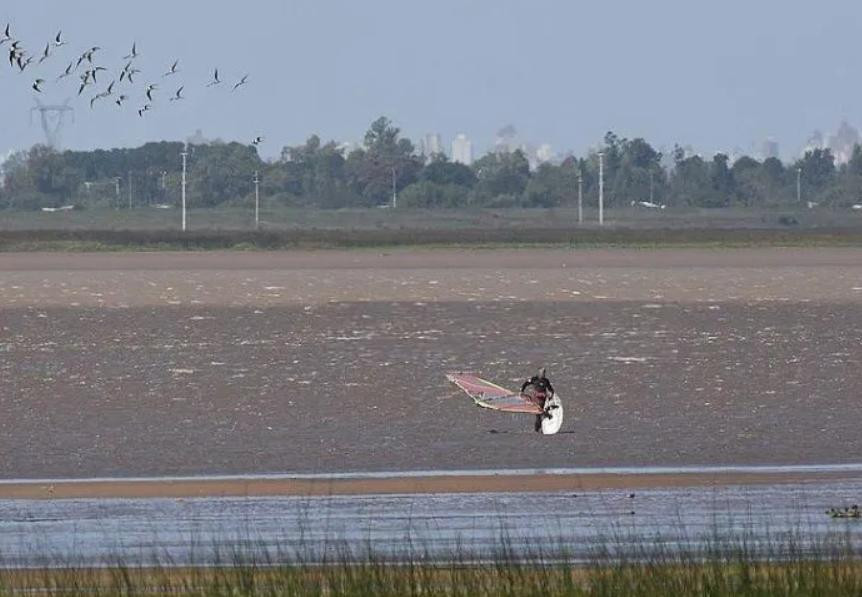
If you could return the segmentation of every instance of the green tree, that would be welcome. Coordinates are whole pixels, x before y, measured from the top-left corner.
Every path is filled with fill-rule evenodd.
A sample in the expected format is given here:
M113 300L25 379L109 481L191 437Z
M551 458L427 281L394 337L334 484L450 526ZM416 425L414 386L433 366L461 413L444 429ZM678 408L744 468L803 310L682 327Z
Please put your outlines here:
M489 153L473 163L473 169L476 173L478 180L475 191L475 199L480 204L490 206L511 206L520 204L530 176L529 163L522 151L518 150L510 153Z
M399 205L404 207L425 208L447 208L462 207L468 203L470 190L467 186L450 183L439 183L428 180L420 180L404 189L399 195Z
M838 181L833 190L827 198L829 202L843 207L862 202L862 148L857 143L854 147L850 160L841 169L837 178Z
M400 131L387 117L380 117L372 123L365 136L363 149L352 152L347 159L346 170L349 182L353 190L363 197L367 205L384 205L391 201L394 180L396 192L417 181L417 176L422 167L421 160L417 157L412 143L407 139L399 137Z
M742 156L734 162L730 170L730 173L734 181L735 195L735 201L743 205L749 206L761 204L765 202L765 198L762 192L761 175L761 164L756 160L748 156Z
M569 158L558 166L547 163L541 164L531 176L524 193L524 205L528 207L552 207L574 204L577 196L578 162L575 158Z
M292 195L298 204L315 206L325 208L343 207L351 203L346 181L346 161L342 152L333 141L322 145L318 135L311 135L304 145L283 148L281 161L271 169L274 180L272 184L280 187L280 192Z
M701 157L697 155L677 160L670 181L671 196L674 204L696 206L708 204L712 195L709 166Z
M730 169L728 166L729 159L727 155L722 153L715 154L709 167L710 185L710 191L707 195L706 207L725 207L729 205L733 197L734 191L734 180Z
M666 176L661 164L662 154L653 149L651 145L641 138L637 138L630 141L624 139L619 144L621 151L621 160L612 183L613 193L617 203L642 200L648 200L651 196L654 201L663 201L666 180Z
M470 167L460 163L449 161L445 154L434 154L430 162L423 168L419 174L420 181L427 181L442 185L459 185L467 188L471 188L476 184L477 180L476 174Z
M829 149L815 149L806 152L804 156L794 164L793 170L801 168L801 181L804 195L818 200L824 196L832 185L836 183L836 170L833 155Z
M189 171L189 200L192 205L198 207L214 206L229 201L237 201L249 195L253 188L253 171L261 169L262 163L255 148L237 143L228 144L190 146Z

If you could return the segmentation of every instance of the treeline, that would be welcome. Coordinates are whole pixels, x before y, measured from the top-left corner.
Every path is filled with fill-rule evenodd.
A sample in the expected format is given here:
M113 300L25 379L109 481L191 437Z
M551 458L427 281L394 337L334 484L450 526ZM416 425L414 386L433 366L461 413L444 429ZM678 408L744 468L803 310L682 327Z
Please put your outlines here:
M627 139L608 132L599 148L582 157L568 157L560 163L543 163L533 170L522 151L486 153L470 166L449 161L444 155L419 156L413 144L385 117L372 122L361 148L346 152L333 142L325 143L313 135L303 145L284 148L278 161L262 162L254 147L232 142L188 146L188 201L193 208L226 205L247 201L254 191L254 173L259 172L261 195L265 200L286 205L323 208L390 206L396 194L398 207L546 207L576 205L580 184L586 205L595 205L599 181L599 151L603 156L606 206L611 208L642 200L670 206L718 207L791 205L799 200L844 207L862 199L862 148L856 146L849 162L838 167L828 148L809 151L795 163L786 165L774 157L761 161L745 155L732 162L724 153L705 159L674 147L670 164L645 139ZM132 149L56 152L42 145L14 155L4 164L0 206L13 209L34 209L72 204L84 207L162 204L175 205L179 197L181 143L159 142Z

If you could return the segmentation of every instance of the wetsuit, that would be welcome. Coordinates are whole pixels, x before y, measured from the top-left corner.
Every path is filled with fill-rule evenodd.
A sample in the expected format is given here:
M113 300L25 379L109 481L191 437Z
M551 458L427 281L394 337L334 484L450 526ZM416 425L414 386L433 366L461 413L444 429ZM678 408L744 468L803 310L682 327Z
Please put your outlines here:
M554 390L550 380L543 376L536 375L524 382L521 388L521 393L524 395L528 388L533 388L532 394L539 394L545 397L553 396Z

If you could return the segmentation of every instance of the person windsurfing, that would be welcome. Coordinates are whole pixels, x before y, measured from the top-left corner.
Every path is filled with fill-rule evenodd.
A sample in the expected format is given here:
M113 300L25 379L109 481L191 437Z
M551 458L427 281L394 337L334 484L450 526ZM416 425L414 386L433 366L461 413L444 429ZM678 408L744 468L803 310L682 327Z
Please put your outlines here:
M543 413L536 416L535 429L537 432L541 430L542 421L546 418L550 418L550 410L548 406L549 401L554 397L555 392L553 386L546 375L546 369L543 367L539 369L538 373L523 383L520 392L523 397L539 406L543 409Z

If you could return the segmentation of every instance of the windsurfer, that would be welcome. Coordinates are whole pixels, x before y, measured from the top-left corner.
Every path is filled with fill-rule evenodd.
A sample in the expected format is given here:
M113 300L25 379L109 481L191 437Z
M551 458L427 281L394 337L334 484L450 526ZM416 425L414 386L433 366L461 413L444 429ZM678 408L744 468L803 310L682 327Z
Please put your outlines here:
M554 389L550 381L546 375L546 370L543 366L537 374L522 384L521 391L521 395L530 401L538 405L543 409L543 413L536 416L535 430L540 432L542 421L551 416L547 405L554 395Z

